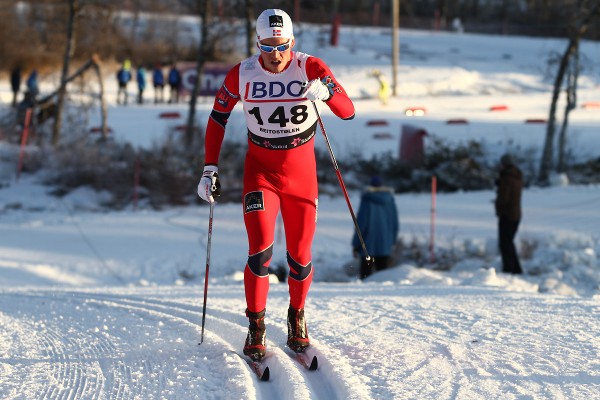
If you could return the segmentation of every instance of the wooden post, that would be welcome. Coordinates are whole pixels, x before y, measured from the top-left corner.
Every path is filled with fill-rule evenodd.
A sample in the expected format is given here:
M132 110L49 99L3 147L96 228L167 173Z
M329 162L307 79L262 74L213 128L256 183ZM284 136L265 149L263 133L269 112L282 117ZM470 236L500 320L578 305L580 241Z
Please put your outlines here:
M32 113L32 109L27 107L25 118L22 135L21 140L19 157L17 169L16 181L19 182L20 174L22 169L24 156L24 150L27 142L29 126L30 124Z
M294 23L299 23L301 22L300 9L301 11L300 4L300 0L294 0Z
M436 204L436 195L437 187L436 176L432 176L431 189L432 196L431 203L431 209L430 244L429 248L430 254L430 263L435 263L435 253L434 249L435 237L435 226Z
M392 15L392 94L395 98L397 95L397 79L399 64L399 21L400 7L399 0L393 0Z
M135 162L134 167L134 182L133 203L133 209L137 211L138 205L139 190L140 172L140 165L139 154L136 154Z
M373 26L379 26L380 20L380 1L378 0L376 0L373 5L372 25Z

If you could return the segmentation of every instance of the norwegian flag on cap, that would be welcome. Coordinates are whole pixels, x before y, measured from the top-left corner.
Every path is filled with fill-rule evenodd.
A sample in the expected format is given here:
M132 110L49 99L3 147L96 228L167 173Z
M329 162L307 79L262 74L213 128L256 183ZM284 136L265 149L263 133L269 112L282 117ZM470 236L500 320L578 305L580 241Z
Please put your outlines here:
M294 36L292 22L288 14L282 10L278 9L267 9L262 12L257 19L256 24L256 32L258 40L263 40L271 37L284 38L291 38Z

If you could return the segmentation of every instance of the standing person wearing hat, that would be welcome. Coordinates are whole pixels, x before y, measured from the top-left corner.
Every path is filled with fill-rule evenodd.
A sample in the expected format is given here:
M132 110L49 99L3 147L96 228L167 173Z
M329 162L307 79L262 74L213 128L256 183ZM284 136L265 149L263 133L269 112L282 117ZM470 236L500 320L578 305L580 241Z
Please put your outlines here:
M363 253L357 233L354 233L352 244L354 257L361 255L361 262L359 275L360 279L365 279L373 273L387 268L390 264L392 251L396 241L399 229L398 212L391 188L383 186L381 177L373 176L367 189L362 195L359 209L357 215L357 222L364 240L368 252L373 259L373 263L368 263Z
M165 82L161 64L160 63L155 66L153 71L153 75L154 97L154 104L162 103L164 100L164 86Z
M521 218L521 201L523 182L523 178L522 171L515 165L512 157L508 154L504 154L500 160L500 167L499 176L496 181L497 189L497 195L495 201L495 211L498 218L498 237L504 273L521 274L522 270L514 243L514 239L518 229Z
M143 104L144 99L143 98L143 94L145 90L146 84L146 72L144 67L143 66L139 66L137 70L136 76L136 80L138 85L138 104Z
M167 75L168 83L170 87L170 97L168 103L178 103L179 101L180 90L181 80L181 75L174 62L170 68Z
M122 67L118 70L116 75L118 84L117 99L117 104L123 104L127 105L128 101L128 97L127 86L132 77L130 69L131 67L131 63L129 59L126 59L123 63Z
M317 217L318 194L314 139L318 119L311 101L320 109L325 103L337 117L346 120L354 118L354 105L329 68L321 59L292 50L295 44L291 19L286 12L278 9L267 9L259 15L256 24L258 54L244 60L229 71L215 99L214 106L208 121L205 140L205 165L198 189L199 197L211 203L219 192L211 190L221 185L218 181L218 161L228 119L236 103L242 101L247 126L248 144L244 168L243 189L243 210L249 248L249 254L244 272L244 282L249 328L243 352L251 358L259 361L265 354L265 315L269 282L268 272L273 252L274 235L277 215L281 212L284 224L289 272L288 283L290 300L288 312L288 345L294 352L303 352L309 345L304 309L306 297L313 278L311 250Z

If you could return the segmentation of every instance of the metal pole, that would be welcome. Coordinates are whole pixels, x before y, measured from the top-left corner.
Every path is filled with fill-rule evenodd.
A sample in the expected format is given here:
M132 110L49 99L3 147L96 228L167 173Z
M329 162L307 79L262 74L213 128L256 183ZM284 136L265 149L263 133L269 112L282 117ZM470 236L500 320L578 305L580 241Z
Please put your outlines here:
M208 228L207 250L206 259L206 266L204 282L204 290L203 309L202 313L201 334L201 338L200 345L203 341L205 322L208 287L208 283L210 260L211 245L212 233L212 227L214 207L214 202L210 202L210 207L209 219Z
M431 213L430 236L430 263L435 263L435 227L436 205L436 201L437 183L436 176L432 176L431 189L432 193L431 204Z
M26 110L25 117L21 139L19 157L17 169L16 179L17 183L19 180L23 165L24 158L25 152L25 147L27 142L29 129L30 124L32 116L32 108L27 108Z
M399 23L400 9L399 0L393 0L392 15L392 94L395 98L397 95L397 85L398 87L397 79L399 64L399 53L400 49L399 44Z

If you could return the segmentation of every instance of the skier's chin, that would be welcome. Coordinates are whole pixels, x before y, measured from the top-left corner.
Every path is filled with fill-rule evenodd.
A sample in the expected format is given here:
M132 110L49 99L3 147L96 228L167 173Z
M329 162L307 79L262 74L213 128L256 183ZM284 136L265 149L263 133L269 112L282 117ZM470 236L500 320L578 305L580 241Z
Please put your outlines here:
M269 64L270 68L269 68L271 72L281 72L283 68L283 64L282 61L270 61Z

